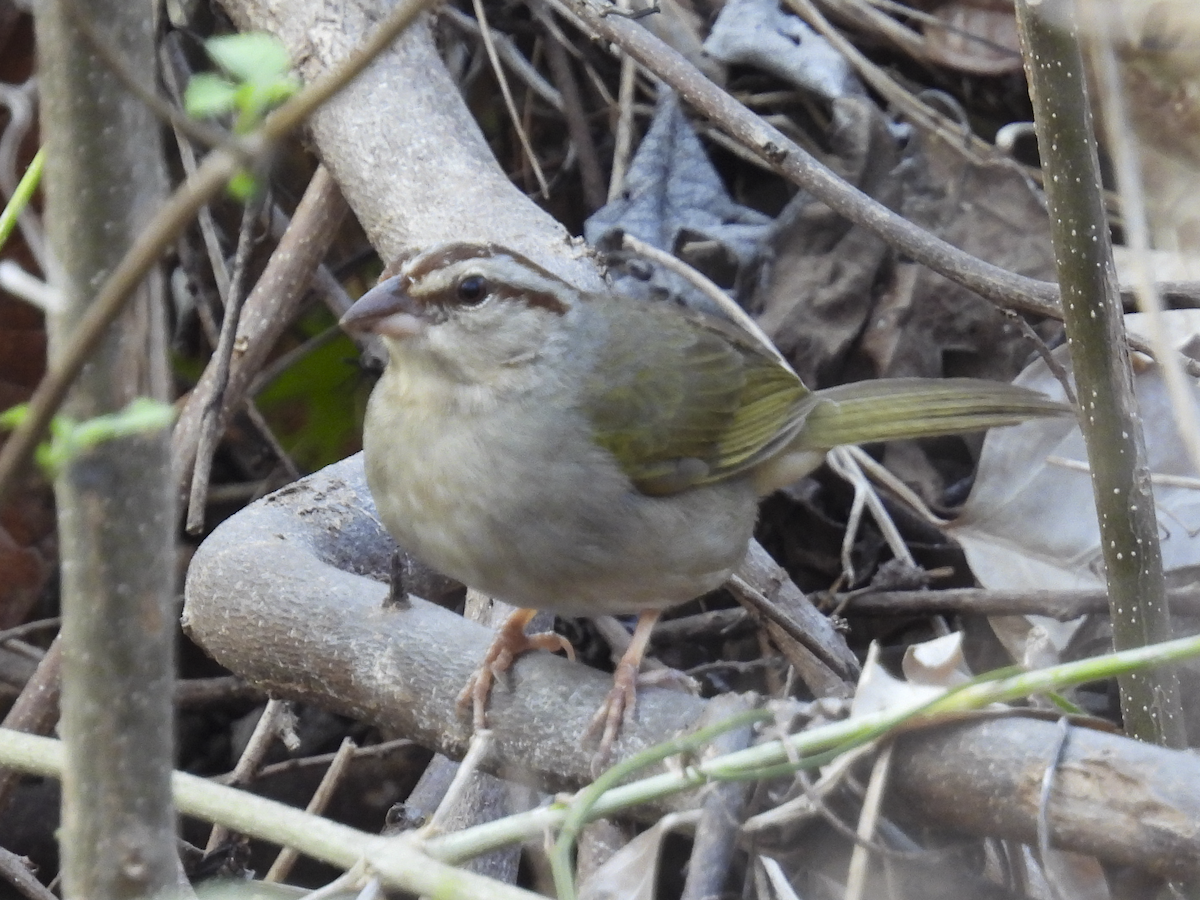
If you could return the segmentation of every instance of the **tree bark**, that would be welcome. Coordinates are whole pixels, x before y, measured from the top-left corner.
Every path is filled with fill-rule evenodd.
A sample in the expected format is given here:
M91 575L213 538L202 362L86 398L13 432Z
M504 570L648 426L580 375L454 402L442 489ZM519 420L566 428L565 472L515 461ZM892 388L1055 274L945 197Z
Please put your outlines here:
M106 441L68 461L56 482L62 564L63 642L62 733L67 746L61 839L65 896L98 900L152 896L177 888L179 867L169 780L173 765L174 555L175 518L169 485L169 445L166 431ZM65 310L49 319L51 360L60 353L98 284L112 270L166 193L157 121L114 72L113 59L153 91L154 37L149 5L110 0L38 3L36 19L43 132L47 148L46 180L47 228L53 259L51 282L64 298ZM148 281L89 362L63 411L77 421L115 412L137 396L167 397L168 375L160 279ZM84 29L108 49L99 51Z

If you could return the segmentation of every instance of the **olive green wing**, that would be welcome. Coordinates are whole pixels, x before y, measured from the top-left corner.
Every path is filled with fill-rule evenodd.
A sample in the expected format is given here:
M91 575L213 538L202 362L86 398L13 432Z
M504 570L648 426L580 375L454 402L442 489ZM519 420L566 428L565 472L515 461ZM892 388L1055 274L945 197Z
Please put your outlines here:
M612 453L640 491L655 495L669 494L741 473L781 449L798 430L813 400L796 376L730 326L665 304L649 303L634 332L603 342L590 374L599 390L589 390L585 411L592 425L597 443Z

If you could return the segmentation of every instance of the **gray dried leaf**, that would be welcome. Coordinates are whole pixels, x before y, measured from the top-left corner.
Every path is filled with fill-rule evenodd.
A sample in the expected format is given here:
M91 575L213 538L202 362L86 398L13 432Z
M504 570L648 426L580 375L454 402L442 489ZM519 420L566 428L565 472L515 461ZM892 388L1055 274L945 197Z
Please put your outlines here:
M885 241L854 225L807 192L800 192L792 199L771 228L755 269L748 307L757 313L759 323L809 386L843 380L834 371L862 332L876 302L875 284L891 253ZM826 162L852 185L893 209L900 202L902 182L895 174L902 158L901 149L889 129L889 123L873 104L859 97L833 103L833 125L829 138L831 153Z
M796 15L782 11L776 0L732 0L725 4L704 44L705 51L714 58L726 63L752 66L774 75L786 82L828 100L865 93L850 66L840 54Z
M1098 524L1082 435L1077 425L1069 419L1048 419L992 431L985 442L974 487L961 515L947 531L961 543L977 579L986 587L1009 590L1096 588L1104 584ZM1134 377L1147 448L1147 461L1152 475L1197 477L1180 440L1159 366L1148 366ZM1160 483L1153 485L1165 571L1189 581L1200 563L1200 491L1188 486ZM1062 388L1040 360L1024 371L1016 382L1062 400ZM1166 313L1169 331L1181 344L1200 330L1200 311L1178 310ZM1193 402L1200 409L1200 387L1193 382ZM1070 364L1064 347L1054 352L1064 365ZM1127 320L1132 331L1140 317L1129 316Z
M601 208L588 219L583 229L588 243L605 249L619 244L620 234L627 233L665 251L676 253L684 243L702 241L719 245L736 268L746 263L756 251L770 221L766 215L732 201L674 93L664 88L652 123L631 164L624 195ZM618 280L619 289L637 296L646 296L650 287L708 309L708 302L684 278L656 269L648 284L626 276Z

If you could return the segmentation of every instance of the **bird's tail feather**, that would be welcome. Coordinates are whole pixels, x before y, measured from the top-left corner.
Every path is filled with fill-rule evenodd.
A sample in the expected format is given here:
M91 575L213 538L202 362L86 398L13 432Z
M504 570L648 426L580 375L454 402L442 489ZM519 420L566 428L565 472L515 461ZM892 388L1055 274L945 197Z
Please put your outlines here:
M1072 415L1074 410L1035 391L1005 383L968 379L895 378L860 382L818 391L816 401L791 447L802 450L825 450L841 445L955 434L1020 423L1030 418Z

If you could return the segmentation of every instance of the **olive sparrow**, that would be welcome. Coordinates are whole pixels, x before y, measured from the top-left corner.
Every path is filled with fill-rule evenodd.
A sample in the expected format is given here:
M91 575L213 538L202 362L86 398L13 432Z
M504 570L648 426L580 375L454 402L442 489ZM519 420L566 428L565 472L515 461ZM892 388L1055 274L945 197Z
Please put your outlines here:
M611 292L584 293L524 257L495 244L451 243L417 255L357 301L341 320L345 329L381 335L391 358L368 403L363 440L367 479L383 523L400 544L430 566L474 588L522 607L504 623L459 703L474 702L475 726L481 728L492 682L525 648L571 649L558 635L523 633L538 608L570 616L641 613L632 644L617 667L613 688L592 726L605 726L599 753L606 757L627 708L633 711L638 666L659 613L721 586L744 557L756 520L758 498L816 469L832 446L978 430L1071 411L1040 394L1007 384L968 379L890 379L810 392L792 371L738 327L667 302L645 302Z

